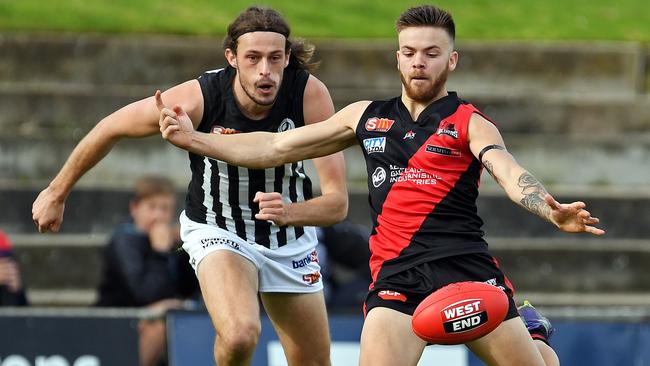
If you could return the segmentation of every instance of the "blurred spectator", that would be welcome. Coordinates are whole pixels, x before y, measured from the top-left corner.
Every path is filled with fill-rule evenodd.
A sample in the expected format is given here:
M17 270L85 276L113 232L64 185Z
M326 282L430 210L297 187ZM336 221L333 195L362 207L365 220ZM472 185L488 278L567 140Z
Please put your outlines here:
M14 259L11 242L5 233L0 230L0 306L23 306L27 305L27 302L18 265Z
M179 229L171 224L176 212L176 192L172 182L165 178L156 176L147 176L140 179L136 184L135 194L130 203L131 221L118 225L103 253L104 266L103 277L99 290L98 306L111 307L146 307L163 313L168 310L181 308L184 300L198 294L198 283L185 253L177 249L180 243ZM140 339L140 356L141 366L163 365L166 345L166 335L164 319L141 320L139 325Z
M370 253L368 245L368 239L370 235L370 228L347 221L343 221L334 225L317 229L319 244L318 248L325 288L326 303L329 311L334 312L357 312L362 308L371 280L370 271L367 264L370 258Z

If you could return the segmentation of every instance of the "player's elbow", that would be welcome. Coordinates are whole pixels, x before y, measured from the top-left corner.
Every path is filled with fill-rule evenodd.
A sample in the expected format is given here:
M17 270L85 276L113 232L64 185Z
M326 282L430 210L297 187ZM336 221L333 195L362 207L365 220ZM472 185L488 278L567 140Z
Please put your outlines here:
M330 225L335 224L344 220L347 218L349 203L347 194L343 192L339 193L332 194L329 219L332 222L329 222Z
M333 210L332 215L332 224L334 224L342 221L346 219L347 218L348 210L348 204L346 199L345 202L340 204L340 205Z

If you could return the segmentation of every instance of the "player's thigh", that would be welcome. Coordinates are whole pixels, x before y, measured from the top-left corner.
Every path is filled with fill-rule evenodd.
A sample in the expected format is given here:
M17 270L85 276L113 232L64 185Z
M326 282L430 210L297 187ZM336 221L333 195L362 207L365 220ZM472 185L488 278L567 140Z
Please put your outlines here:
M360 366L384 366L401 365L405 366L416 365L427 343L413 333L411 326L411 316L386 307L374 307L368 313L364 322L361 338L361 345Z
M329 358L330 342L328 321L323 292L322 290L312 293L262 293L261 298L265 309L278 335L288 357L294 354L301 357Z
M260 324L259 315L259 307L257 295L258 289L257 267L247 258L237 253L227 250L219 250L211 253L202 259L197 269L197 273L204 301L218 334L222 335L234 331L241 331L248 330L259 333Z
M507 320L502 323L493 331L487 335L479 339L466 344L469 349L488 365L509 366L529 365L530 366L545 366L542 357L529 334L520 318L516 317Z

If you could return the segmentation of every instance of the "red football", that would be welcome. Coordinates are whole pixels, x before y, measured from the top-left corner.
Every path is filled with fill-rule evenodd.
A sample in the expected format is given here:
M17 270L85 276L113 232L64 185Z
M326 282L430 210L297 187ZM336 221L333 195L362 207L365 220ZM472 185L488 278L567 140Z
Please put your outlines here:
M465 343L480 338L495 329L504 319L508 311L509 301L504 291L495 286L480 282L461 282L448 285L436 291L424 299L417 307L412 318L412 327L415 334L429 343L449 345Z

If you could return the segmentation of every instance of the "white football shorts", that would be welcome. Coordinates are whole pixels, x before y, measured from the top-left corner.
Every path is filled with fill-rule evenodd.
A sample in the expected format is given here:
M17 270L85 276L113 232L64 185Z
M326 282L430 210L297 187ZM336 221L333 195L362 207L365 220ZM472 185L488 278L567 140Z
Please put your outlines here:
M259 292L308 293L313 293L323 289L320 267L316 249L317 241L315 229L311 227L305 227L304 234L296 240L276 249L270 249L258 244L247 242L233 233L213 225L198 223L188 218L183 210L180 216L181 230L181 238L183 242L183 248L189 255L189 260L196 273L202 260L211 253L222 250L226 250L238 254L252 262L258 270L259 286Z

